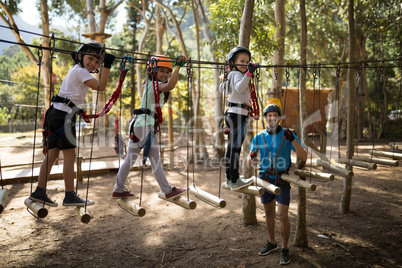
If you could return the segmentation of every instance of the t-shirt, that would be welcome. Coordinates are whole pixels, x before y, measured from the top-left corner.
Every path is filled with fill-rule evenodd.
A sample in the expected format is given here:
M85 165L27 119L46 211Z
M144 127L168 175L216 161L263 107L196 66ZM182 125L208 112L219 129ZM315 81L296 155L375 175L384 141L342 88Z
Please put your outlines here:
M260 158L261 160L259 166L261 173L266 172L270 169L273 168L279 171L284 171L291 167L291 150L296 151L292 143L284 137L284 129L281 129L281 131L273 135L269 134L266 130L264 130L255 135L251 143L250 148L251 152L260 152ZM299 140L294 134L295 140L300 144ZM280 146L283 141L283 144L280 151L278 152ZM273 164L271 167L271 162Z
M63 81L58 95L69 99L77 106L80 108L83 106L87 92L88 92L89 87L83 83L87 81L94 78L89 72L86 68L82 68L77 63L68 73ZM53 107L60 110L70 113L72 109L63 103L53 103Z
M145 91L144 91L141 103L141 108L145 108L149 109L155 113L156 113L155 102L153 87L153 84L151 80L147 80L145 84ZM142 114L137 116L135 122L134 127L139 127L152 125L153 126L155 122L154 118L146 114ZM164 92L160 92L160 105L161 109L163 107L164 97ZM164 83L159 81L159 84Z
M233 103L242 104L249 103L251 94L250 91L250 86L249 86L251 78L243 74L239 71L231 71L228 76L230 90L229 91L228 101ZM230 107L228 110L229 113L233 113L245 115L248 115L249 111L240 107Z

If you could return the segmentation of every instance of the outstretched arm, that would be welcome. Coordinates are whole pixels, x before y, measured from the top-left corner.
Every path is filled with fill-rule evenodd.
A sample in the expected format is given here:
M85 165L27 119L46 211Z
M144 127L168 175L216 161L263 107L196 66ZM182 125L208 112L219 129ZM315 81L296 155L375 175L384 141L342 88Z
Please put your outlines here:
M176 60L176 67L172 74L171 78L169 79L168 83L159 85L159 91L164 92L170 91L173 90L177 83L179 75L180 68L183 66L181 65L187 61L187 60L185 56L179 56Z

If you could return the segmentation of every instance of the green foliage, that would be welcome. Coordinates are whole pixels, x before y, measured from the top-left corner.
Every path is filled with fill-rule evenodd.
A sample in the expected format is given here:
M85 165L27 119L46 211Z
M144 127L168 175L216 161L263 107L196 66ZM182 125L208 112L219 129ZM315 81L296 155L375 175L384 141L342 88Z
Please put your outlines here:
M4 108L0 108L0 125L5 125L11 117L11 116L8 112L6 107L2 107Z

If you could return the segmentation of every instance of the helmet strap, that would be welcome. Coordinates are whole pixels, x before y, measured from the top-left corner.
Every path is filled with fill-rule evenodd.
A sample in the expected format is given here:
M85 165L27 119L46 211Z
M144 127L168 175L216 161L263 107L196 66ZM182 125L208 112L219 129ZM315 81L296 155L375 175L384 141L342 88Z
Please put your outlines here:
M281 125L278 122L275 127L276 128L271 129L267 123L266 130L270 135L275 135L281 131L282 129Z

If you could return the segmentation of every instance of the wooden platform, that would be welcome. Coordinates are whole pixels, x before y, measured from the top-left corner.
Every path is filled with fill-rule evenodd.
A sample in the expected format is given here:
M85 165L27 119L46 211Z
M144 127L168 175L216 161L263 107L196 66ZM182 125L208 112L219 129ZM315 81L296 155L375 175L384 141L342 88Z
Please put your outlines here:
M2 174L5 185L17 183L28 182L32 179L32 168L23 168L25 169L9 170L10 171L3 170ZM117 171L119 168L119 160L114 160L112 161L96 161L91 163L91 176L96 174L97 175L108 172L113 171ZM51 170L50 179L62 179L63 164L58 165L54 165ZM83 162L82 165L82 171L85 180L85 175L88 175L89 167L89 162ZM39 173L39 167L35 167L33 171L33 180L37 181ZM140 170L142 166L134 165L130 170ZM145 169L150 169L151 165L143 168ZM120 161L120 165L122 165L124 160ZM74 168L76 172L76 164ZM169 164L164 164L165 167Z

